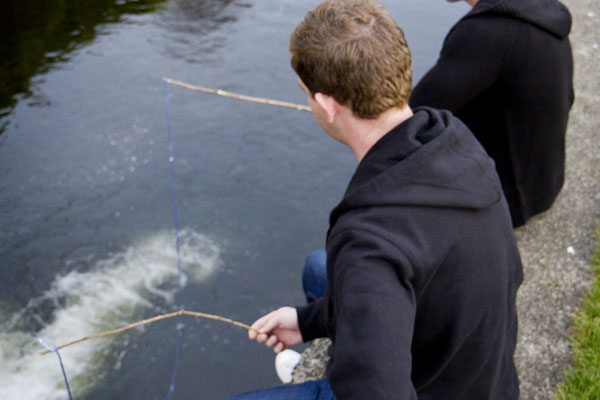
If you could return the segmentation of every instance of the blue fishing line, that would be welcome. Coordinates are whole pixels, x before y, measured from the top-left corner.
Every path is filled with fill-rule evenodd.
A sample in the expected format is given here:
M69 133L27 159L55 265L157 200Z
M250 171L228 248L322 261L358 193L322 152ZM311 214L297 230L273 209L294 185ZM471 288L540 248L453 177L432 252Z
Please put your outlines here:
M164 81L164 90L166 109L166 117L169 142L169 158L171 177L171 183L173 198L176 252L177 256L177 290L176 303L182 311L184 308L182 302L182 275L181 268L179 223L176 186L176 176L175 172L172 133L170 118L170 102L169 100L167 86L171 81L169 78ZM180 357L182 343L183 331L182 316L178 317L179 322L177 326L178 335L176 348L175 361L168 393L165 400L170 400L175 388L175 383ZM47 345L42 339L37 339L47 350L56 354L58 358L68 394L69 400L73 400L67 376L58 347L53 348Z
M47 345L42 339L38 339L38 340L47 350L56 354L58 358L63 376L67 391L69 399L72 400L72 396L68 380L66 373L58 347L53 347L53 348Z
M54 351L57 356L59 360L60 365L63 375L65 384L67 389L68 395L70 400L72 400L72 397L69 384L65 370L60 353L59 352L57 347L56 346Z
M175 236L177 260L177 274L178 286L176 302L179 307L179 310L183 310L182 297L182 280L180 250L179 225L176 184L176 176L175 171L172 133L170 117L170 101L168 95L168 84L172 81L169 79L164 80L164 89L166 112L166 119L169 142L169 157L171 176L171 182L173 198L174 221L175 227ZM173 369L169 391L166 396L166 400L170 400L175 388L175 382L179 363L182 341L183 332L181 320L183 316L179 316L178 319L179 322L177 326L178 336L176 348L175 361Z

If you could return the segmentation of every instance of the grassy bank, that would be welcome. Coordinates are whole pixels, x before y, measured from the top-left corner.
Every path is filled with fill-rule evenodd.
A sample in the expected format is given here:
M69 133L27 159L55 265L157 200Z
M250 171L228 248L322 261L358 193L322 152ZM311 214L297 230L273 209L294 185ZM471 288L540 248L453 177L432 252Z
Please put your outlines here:
M584 299L583 303L573 322L573 335L571 342L573 353L572 365L565 370L564 382L558 386L556 398L560 400L572 399L585 400L600 399L600 244L598 244L592 260L592 267L595 277L592 289ZM600 240L600 229L596 237Z

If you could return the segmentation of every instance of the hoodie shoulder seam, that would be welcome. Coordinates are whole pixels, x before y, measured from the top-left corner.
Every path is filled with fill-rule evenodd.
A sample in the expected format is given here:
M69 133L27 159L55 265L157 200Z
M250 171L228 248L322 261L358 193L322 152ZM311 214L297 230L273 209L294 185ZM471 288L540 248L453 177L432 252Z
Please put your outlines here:
M380 234L372 230L364 228L351 227L347 227L341 229L332 236L328 241L333 239L344 232L351 231L358 232L362 232L373 236L387 243L397 249L402 256L410 263L411 269L416 276L418 269L419 264L414 261L415 260L411 253L398 243L392 241Z

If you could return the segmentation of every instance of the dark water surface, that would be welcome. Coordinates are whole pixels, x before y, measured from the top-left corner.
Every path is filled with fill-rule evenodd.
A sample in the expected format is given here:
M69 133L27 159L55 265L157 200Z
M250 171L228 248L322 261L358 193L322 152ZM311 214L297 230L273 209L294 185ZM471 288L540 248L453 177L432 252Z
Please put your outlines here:
M38 336L55 345L176 309L176 262L163 77L230 91L306 104L290 66L287 48L290 31L318 1L262 0L184 0L174 1L82 0L33 2L9 1L0 17L0 276L0 398L37 399L66 399L66 393L56 356L38 356ZM323 133L309 113L242 102L170 86L171 109L185 285L182 297L186 309L216 314L247 323L281 305L303 303L299 276L306 253L323 245L329 211L338 202L356 165L352 153ZM76 399L164 399L169 389L179 325L184 339L174 399L208 399L278 383L270 350L247 340L244 330L218 322L190 319L161 321L144 329L63 349L62 353ZM385 2L405 31L413 52L416 80L434 62L446 31L467 9L466 5L411 0Z

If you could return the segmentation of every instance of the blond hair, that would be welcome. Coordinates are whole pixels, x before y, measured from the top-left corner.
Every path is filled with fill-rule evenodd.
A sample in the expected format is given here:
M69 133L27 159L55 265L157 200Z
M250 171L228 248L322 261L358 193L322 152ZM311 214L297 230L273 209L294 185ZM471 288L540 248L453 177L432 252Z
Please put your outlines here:
M365 119L374 119L388 109L405 106L411 93L412 83L411 55L402 30L382 4L374 0L327 0L306 15L304 20L295 28L290 39L291 64L299 77L312 94L319 93L330 95L341 104L348 106L356 116Z

